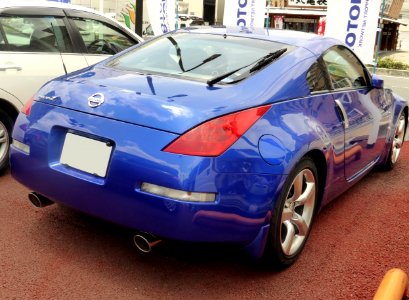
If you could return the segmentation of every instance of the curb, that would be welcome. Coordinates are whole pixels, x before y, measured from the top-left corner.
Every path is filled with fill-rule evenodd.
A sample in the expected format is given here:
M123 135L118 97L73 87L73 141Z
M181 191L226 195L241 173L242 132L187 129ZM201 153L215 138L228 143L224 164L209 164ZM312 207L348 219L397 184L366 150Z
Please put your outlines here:
M405 294L408 284L408 278L405 272L400 269L395 268L388 271L385 275L373 299L374 300L401 300Z
M409 71L407 70L400 70L381 68L377 68L376 70L376 74L381 75L387 75L391 76L404 77L409 78ZM370 72L373 73L374 69L373 67L367 67Z

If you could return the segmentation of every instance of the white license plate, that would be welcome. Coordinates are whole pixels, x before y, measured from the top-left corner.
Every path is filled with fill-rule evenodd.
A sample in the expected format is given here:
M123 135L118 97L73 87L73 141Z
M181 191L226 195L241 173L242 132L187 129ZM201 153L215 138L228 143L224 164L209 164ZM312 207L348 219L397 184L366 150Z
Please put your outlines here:
M109 162L112 150L112 146L100 141L69 133L67 133L65 139L60 159L60 163L82 171L87 173L94 174L101 177L105 177L107 172Z

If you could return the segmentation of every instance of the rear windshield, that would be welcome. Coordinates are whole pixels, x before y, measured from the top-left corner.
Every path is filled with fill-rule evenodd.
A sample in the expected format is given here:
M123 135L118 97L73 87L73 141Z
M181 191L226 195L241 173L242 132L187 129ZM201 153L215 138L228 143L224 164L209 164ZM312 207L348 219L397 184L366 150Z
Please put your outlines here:
M222 83L231 83L242 79L260 68L254 66L262 59L270 54L284 49L283 54L290 51L295 47L284 44L271 41L261 40L252 38L210 34L181 32L165 35L157 39L152 40L137 48L115 59L108 64L110 67L133 71L145 74L157 74L200 81L207 81L234 72L221 80Z

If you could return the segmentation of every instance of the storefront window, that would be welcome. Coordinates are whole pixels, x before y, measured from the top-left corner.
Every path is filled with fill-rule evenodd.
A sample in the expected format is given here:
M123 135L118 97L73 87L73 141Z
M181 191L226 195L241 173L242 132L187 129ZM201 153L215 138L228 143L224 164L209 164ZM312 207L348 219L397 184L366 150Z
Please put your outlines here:
M317 33L318 29L318 19L310 19L304 18L306 19L300 18L284 18L284 23L283 28L286 29L299 31Z

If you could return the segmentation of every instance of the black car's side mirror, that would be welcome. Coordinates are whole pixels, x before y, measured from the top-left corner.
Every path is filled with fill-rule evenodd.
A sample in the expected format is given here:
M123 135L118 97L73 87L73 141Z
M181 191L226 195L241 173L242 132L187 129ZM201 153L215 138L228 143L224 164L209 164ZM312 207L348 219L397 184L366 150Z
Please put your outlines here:
M379 89L383 89L384 87L384 80L377 75L375 74L373 74L372 77L372 86L375 88Z

